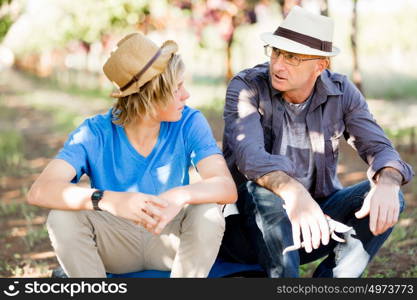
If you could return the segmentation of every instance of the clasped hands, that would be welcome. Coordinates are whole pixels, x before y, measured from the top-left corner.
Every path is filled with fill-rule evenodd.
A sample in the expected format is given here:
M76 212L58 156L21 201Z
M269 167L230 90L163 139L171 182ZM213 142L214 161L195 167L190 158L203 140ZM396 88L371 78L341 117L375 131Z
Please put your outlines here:
M144 206L141 210L146 217L134 222L142 226L148 231L155 234L160 234L165 227L180 211L186 203L184 198L177 194L167 192L157 196L148 195L147 199L144 202Z
M184 207L188 200L188 193L180 188L174 188L157 196L153 195L136 192L111 192L112 196L111 201L105 199L100 202L100 208L116 216L130 220L137 224L142 226L151 233L160 234L164 228L180 211Z

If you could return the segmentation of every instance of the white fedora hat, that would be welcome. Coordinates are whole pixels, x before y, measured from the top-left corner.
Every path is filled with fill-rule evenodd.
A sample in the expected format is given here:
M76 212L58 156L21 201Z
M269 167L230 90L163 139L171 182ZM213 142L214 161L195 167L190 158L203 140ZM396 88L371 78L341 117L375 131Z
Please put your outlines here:
M294 6L278 28L274 33L265 33L261 34L261 39L267 44L279 49L294 53L311 55L326 56L336 56L340 51L338 48L332 45L333 29L333 20L328 17L311 13L307 10L298 6Z

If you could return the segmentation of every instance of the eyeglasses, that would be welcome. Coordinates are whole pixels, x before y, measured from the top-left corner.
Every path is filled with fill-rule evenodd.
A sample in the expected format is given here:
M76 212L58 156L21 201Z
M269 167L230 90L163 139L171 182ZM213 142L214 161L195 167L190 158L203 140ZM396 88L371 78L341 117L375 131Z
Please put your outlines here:
M321 57L317 58L301 58L291 53L285 52L277 48L273 47L269 45L265 45L264 47L265 51L265 55L274 59L278 58L281 53L283 56L284 62L290 65L297 66L303 61L314 60L322 59Z

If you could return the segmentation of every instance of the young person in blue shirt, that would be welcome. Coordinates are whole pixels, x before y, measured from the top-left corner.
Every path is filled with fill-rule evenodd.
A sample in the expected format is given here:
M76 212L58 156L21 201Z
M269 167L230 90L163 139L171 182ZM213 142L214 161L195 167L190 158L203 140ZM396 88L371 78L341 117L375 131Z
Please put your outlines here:
M178 48L174 41L166 41L160 48L141 33L133 33L122 39L103 67L104 73L119 89L111 95L118 101L106 114L95 116L86 120L71 134L56 158L51 161L32 186L28 194L28 203L52 209L47 220L48 233L60 264L68 277L105 277L107 272L118 274L148 269L161 270L171 270L171 277L206 277L215 261L224 231L224 220L218 204L235 203L237 196L235 185L206 120L200 112L185 106L185 100L190 97L184 85L184 65L179 55L175 54ZM188 169L192 164L196 167L202 180L189 185ZM83 173L90 177L91 189L77 185Z

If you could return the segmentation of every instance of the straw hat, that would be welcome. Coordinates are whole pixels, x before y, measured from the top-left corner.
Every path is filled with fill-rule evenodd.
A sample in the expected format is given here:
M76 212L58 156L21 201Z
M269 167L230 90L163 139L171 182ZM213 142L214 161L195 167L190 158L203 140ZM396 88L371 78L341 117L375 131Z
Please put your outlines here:
M161 47L158 46L143 34L139 33L133 33L126 36L118 42L116 50L112 52L103 67L103 70L108 79L116 85L118 91L112 93L111 97L120 98L138 92L140 87L164 71L167 65L169 60L178 49L177 44L171 40L165 41Z
M333 31L333 20L328 17L311 13L307 10L298 6L294 6L278 28L274 33L263 33L260 38L267 44L282 50L295 53L302 54L324 56L336 56L340 51L338 48L332 45Z

